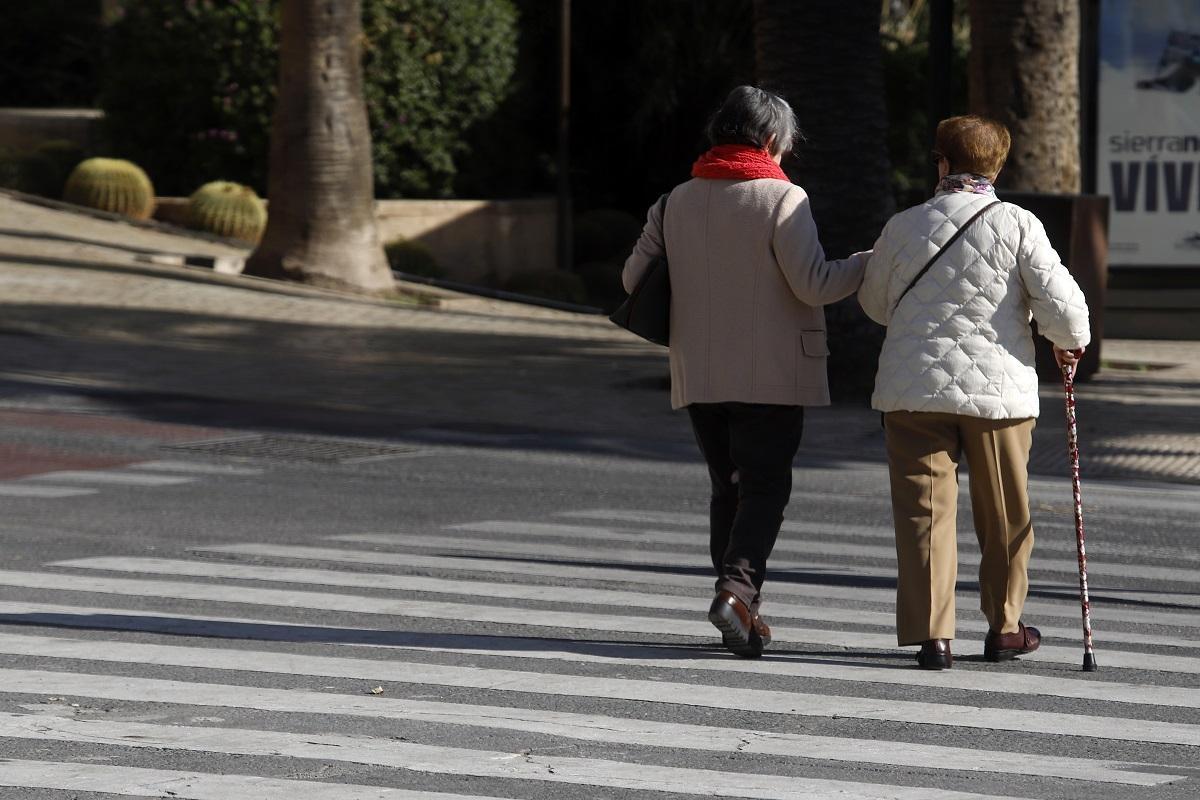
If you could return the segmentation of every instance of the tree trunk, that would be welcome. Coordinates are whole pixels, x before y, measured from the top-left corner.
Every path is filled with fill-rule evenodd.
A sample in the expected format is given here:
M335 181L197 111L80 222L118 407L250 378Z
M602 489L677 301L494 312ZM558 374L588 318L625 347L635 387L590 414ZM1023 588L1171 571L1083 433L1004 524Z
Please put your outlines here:
M365 292L385 292L394 286L378 234L373 193L371 140L362 88L361 45L361 0L283 0L278 97L272 123L268 186L269 218L263 240L246 265L246 274L293 280L321 286Z
M880 32L881 4L876 0L850 0L836 4L782 0L754 0L757 73L762 87L779 93L794 106L804 138L794 158L784 160L785 171L809 194L821 241L829 258L839 258L871 246L894 209L886 137L888 124L884 96ZM883 330L866 317L853 297L826 308L831 353L830 364L831 389L836 399L863 399L871 390Z
M971 46L969 61L969 90L971 111L999 120L1009 127L1013 140L1009 158L998 182L999 187L1025 191L1078 193L1080 187L1078 50L1080 33L1079 0L970 0Z

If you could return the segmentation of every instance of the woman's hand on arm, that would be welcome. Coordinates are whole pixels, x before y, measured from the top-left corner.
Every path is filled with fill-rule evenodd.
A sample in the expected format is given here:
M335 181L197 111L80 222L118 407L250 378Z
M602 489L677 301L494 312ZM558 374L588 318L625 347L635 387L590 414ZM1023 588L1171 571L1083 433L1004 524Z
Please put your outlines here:
M870 251L861 252L840 260L827 260L819 239L807 194L799 186L792 186L781 200L775 222L773 245L776 259L794 295L808 305L819 306L834 302L853 294L860 286Z

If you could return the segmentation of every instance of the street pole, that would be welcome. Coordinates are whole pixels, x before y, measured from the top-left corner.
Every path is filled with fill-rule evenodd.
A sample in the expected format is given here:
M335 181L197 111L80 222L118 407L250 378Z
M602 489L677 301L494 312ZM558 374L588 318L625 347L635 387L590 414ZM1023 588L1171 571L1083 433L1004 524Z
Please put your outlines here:
M571 0L561 0L560 21L560 69L559 73L560 93L558 113L557 202L557 260L559 269L569 271L573 268L572 202L569 171L570 167L569 151L571 19Z

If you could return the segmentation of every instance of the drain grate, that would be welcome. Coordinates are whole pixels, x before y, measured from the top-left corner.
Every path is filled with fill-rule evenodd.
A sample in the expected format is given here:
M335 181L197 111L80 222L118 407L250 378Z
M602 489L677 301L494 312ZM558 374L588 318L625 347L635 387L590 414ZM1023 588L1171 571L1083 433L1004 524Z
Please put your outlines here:
M169 445L167 449L200 452L222 456L274 460L328 463L345 463L397 456L416 452L415 448L347 440L265 435L254 435Z

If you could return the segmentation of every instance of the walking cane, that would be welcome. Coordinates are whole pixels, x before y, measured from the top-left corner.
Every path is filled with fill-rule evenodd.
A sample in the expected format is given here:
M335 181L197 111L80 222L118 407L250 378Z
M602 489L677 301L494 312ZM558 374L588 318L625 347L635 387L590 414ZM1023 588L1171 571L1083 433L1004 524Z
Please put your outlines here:
M1068 449L1072 480L1079 574L1080 594L1084 643L1084 652L1082 670L1086 672L1094 672L1097 668L1093 647L1087 577L1087 564L1080 484L1080 473L1076 411L1074 392L1074 367L1063 364L1062 368L1065 396Z

